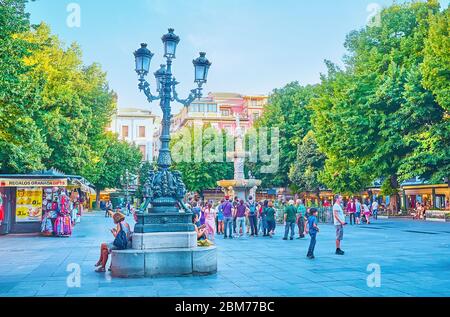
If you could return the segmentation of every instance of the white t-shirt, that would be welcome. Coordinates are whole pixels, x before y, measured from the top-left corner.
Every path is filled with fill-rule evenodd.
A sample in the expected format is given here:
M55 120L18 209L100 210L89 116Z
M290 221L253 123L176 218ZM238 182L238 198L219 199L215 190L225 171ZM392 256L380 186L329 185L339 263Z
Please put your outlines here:
M366 205L368 204L363 204L364 213L370 213L370 210L368 206Z
M375 200L372 204L372 210L377 210L378 208L378 204Z
M336 210L337 212L337 216L342 223L345 223L345 216L342 208L339 204L335 203L333 206L333 215L334 225L341 225L341 224L336 218L334 215Z

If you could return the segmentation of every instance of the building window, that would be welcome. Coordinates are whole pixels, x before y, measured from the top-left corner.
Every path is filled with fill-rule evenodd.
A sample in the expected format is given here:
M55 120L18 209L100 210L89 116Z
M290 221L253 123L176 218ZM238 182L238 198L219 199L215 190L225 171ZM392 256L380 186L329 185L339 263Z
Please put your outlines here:
M139 126L139 137L141 138L145 138L146 136L146 131L145 126Z
M207 112L217 112L217 105L215 104L208 104L207 107Z
M198 107L199 107L198 112L205 112L205 104L199 104Z
M129 136L129 127L127 126L122 126L122 137L124 138L128 138Z
M259 112L254 112L253 115L253 119L256 120L259 118L260 114Z
M139 151L140 150L142 154L144 159L146 159L146 146L144 145L140 145L139 147Z
M230 112L227 108L226 110L222 110L222 116L230 116Z
M199 112L199 106L201 105L197 104L191 104L189 108L190 112L197 113L195 112Z

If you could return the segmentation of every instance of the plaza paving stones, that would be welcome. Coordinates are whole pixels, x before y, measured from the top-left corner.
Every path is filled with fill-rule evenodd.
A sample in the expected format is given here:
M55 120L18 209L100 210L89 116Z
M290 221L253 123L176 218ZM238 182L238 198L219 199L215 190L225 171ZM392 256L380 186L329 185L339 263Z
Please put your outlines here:
M75 227L73 236L69 238L47 238L36 235L16 235L0 236L0 297L34 296L105 297L147 296L152 297L193 297L202 296L211 297L264 296L287 297L300 296L304 297L327 296L352 297L433 296L450 297L450 223L443 223L390 219L375 221L372 225L346 226L343 244L345 256L335 256L334 251L334 226L321 224L321 231L318 236L315 260L305 259L310 238L282 241L283 228L278 226L276 235L273 239L260 237L224 240L219 235L216 242L218 249L218 273L210 276L168 277L137 279L112 278L110 273L100 274L94 272L94 265L98 259L100 243L112 241L109 229L113 226L111 218L104 218L102 211L83 216L82 222ZM378 264L381 270L381 287L368 287L367 279L370 273L367 269L369 264ZM69 269L72 263L80 267L80 287L68 287L73 271Z

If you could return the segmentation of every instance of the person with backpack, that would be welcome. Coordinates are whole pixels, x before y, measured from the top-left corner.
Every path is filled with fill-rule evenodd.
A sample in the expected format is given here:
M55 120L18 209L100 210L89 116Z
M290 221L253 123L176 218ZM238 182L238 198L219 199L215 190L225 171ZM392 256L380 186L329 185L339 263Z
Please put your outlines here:
M252 196L249 196L249 201L248 199L247 207L249 211L248 217L251 230L251 232L250 236L258 236L257 219L258 215L257 214L258 204L254 201Z
M111 234L112 233L114 237L114 241L111 243L105 243L101 244L100 257L98 261L95 266L98 269L94 270L99 273L106 272L106 265L108 260L109 254L111 254L112 250L122 250L126 249L131 248L131 242L132 234L130 226L125 220L125 215L119 212L115 212L112 217L116 227L111 230Z
M269 235L268 232L267 216L268 200L266 200L260 203L259 217L258 232L258 233L261 231L264 237Z

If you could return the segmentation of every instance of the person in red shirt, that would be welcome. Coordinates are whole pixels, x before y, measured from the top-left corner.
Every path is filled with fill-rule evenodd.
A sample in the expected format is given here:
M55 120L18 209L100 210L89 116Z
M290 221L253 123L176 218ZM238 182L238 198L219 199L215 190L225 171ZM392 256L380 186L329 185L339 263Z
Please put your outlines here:
M350 225L353 225L354 222L356 224L355 214L356 210L356 206L354 200L352 199L350 199L347 205L347 206L346 210L349 215L350 221Z

